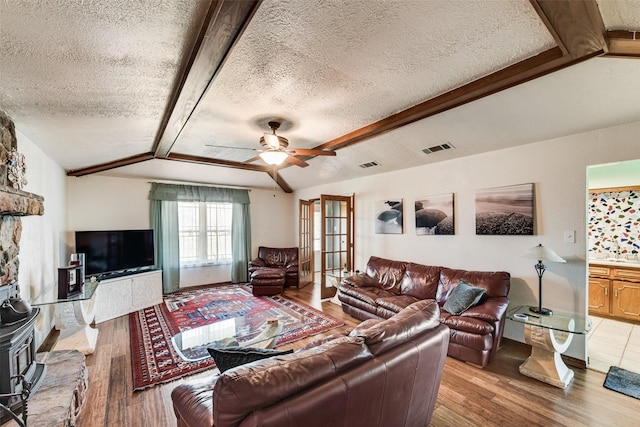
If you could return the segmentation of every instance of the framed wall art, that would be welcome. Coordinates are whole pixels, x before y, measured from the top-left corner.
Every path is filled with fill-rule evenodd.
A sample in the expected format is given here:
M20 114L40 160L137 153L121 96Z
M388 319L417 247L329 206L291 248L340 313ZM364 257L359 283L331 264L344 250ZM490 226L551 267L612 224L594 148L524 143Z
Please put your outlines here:
M395 198L382 201L375 201L375 216L374 221L376 234L403 234L403 198Z
M444 194L420 197L415 200L415 223L417 235L455 235L454 208L454 193Z
M475 202L476 210L476 235L534 235L534 183L515 185L477 190Z

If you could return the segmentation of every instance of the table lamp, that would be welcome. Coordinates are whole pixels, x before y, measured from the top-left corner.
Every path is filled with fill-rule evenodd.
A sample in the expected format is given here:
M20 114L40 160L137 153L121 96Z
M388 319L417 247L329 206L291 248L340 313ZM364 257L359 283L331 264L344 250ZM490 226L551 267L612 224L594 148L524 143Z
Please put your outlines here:
M539 245L532 248L523 254L524 257L539 260L535 267L539 280L539 303L538 307L532 306L529 307L529 311L541 315L549 316L553 314L552 310L542 307L542 277L546 269L543 261L563 263L567 262L552 250L539 244Z

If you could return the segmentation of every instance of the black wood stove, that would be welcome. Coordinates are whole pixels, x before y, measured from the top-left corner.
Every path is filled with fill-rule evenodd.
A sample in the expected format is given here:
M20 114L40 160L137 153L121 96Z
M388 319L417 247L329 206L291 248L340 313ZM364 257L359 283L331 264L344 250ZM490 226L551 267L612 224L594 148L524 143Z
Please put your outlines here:
M39 312L39 308L33 308L32 312L26 319L11 325L0 324L0 395L19 393L23 392L23 384L22 377L30 386L31 394L35 393L44 380L46 368L44 364L36 362L35 334L34 329L35 321ZM11 409L15 413L22 412L22 402L19 396L7 398L0 398L0 403ZM0 409L0 425L10 419L9 415Z

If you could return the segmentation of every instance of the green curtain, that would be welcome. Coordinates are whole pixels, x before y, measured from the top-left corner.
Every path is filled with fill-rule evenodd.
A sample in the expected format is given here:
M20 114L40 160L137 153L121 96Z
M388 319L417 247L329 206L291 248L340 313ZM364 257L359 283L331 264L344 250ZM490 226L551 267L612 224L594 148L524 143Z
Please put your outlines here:
M153 183L149 195L151 215L151 223L156 233L156 259L162 262L159 266L163 271L163 288L165 293L176 291L179 287L179 251L177 202L221 202L232 203L232 255L231 282L236 283L248 282L247 269L251 254L251 248L250 203L248 190L187 185ZM166 280L166 288L164 274L168 276ZM164 224L165 219L169 224Z
M178 210L176 201L150 200L150 213L151 225L154 231L154 247L156 266L162 269L162 275L163 293L167 294L178 291L180 286L180 264L178 230Z
M249 204L234 203L232 213L232 260L231 279L232 283L244 283L248 282L248 264L251 258L251 227L249 210Z
M223 202L245 204L250 204L248 190L244 190L225 188L183 185L152 183L152 186L149 197L150 200L182 201L185 202Z

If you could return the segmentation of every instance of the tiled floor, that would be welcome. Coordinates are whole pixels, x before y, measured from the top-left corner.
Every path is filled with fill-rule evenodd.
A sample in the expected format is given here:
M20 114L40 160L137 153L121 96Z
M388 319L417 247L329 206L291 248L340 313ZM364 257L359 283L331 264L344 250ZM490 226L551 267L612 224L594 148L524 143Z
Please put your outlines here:
M601 372L607 373L610 366L617 366L635 372L640 373L640 326L613 320L590 316L592 322L592 326L588 336L588 346L589 368Z

